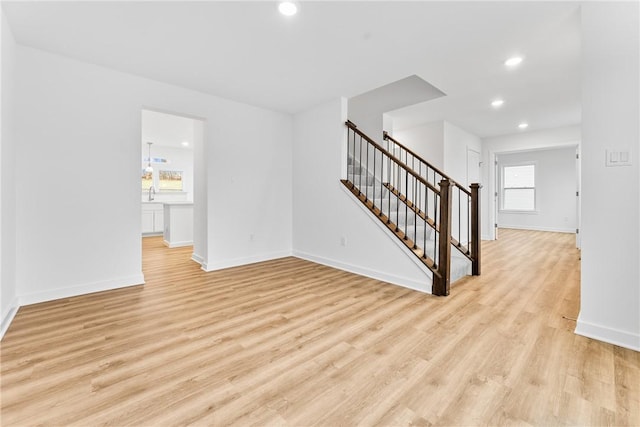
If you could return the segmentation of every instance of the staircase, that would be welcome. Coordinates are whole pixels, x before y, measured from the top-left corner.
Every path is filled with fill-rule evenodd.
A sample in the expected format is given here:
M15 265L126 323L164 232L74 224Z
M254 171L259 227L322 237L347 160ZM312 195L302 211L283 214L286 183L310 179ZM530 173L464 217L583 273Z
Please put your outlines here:
M432 273L432 294L437 295L448 295L451 283L469 274L480 275L479 214L479 184L472 184L469 191L385 133L384 138L386 146L382 146L357 129L356 125L348 120L347 163L347 177L341 181L359 201L365 205Z

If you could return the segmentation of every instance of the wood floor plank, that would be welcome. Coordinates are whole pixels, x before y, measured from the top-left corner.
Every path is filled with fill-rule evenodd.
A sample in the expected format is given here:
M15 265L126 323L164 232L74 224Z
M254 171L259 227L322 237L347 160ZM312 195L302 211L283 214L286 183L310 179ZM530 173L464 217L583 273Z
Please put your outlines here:
M640 426L640 353L574 335L579 306L580 260L571 234L500 230L500 241L483 242L483 274L453 283L450 297L434 297L291 257L207 273L190 260L191 248L166 249L161 238L143 238L143 266L147 284L21 307L0 346L1 365L0 421L3 426L54 425L58 426L279 425L591 425Z

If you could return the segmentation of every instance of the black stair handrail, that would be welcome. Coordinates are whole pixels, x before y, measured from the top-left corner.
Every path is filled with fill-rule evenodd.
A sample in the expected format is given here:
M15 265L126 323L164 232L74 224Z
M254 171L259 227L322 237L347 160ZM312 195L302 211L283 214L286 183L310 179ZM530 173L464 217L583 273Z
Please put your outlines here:
M352 166L352 170L347 169L346 179L342 180L343 184L419 258L432 273L432 294L437 295L449 295L451 254L451 236L450 232L451 216L451 185L446 179L441 180L436 187L410 168L394 155L361 131L352 122L347 121L347 164ZM432 239L432 233L437 237Z
M345 123L348 129L347 140L347 159L352 161L353 169L342 182L416 254L433 273L433 293L437 295L449 295L450 244L470 260L473 275L480 275L480 225L479 184L473 183L470 191L385 132L386 148L358 129L354 123L349 120ZM418 235L417 224L418 220L425 230L430 227L435 234L432 246L420 248L416 243L416 238L426 245L431 239L425 231L423 239ZM396 222L400 225L400 213L404 216L404 231L391 222L391 216L395 214ZM413 227L407 227L407 221L413 217ZM427 250L432 251L433 260L427 254ZM356 166L360 171L356 180ZM356 148L356 138L359 138L359 146ZM391 203L393 199L394 204L393 213ZM379 203L388 206L375 206ZM411 237L407 242L408 232Z
M414 158L423 164L427 166L427 168L434 171L441 177L448 180L454 186L458 187L469 196L471 195L471 191L461 184L457 182L445 173L404 145L399 142L390 135L387 131L383 131L383 139L389 141L390 141L405 151L405 155L410 154ZM408 167L408 160L409 159L405 158L405 163Z
M414 176L418 181L427 186L436 193L440 194L440 190L441 189L437 188L409 167L403 162L387 150L373 140L357 128L357 126L350 121L347 121L345 124L357 134L364 139L378 150L384 153L389 159L395 163L400 167L406 169L410 175Z

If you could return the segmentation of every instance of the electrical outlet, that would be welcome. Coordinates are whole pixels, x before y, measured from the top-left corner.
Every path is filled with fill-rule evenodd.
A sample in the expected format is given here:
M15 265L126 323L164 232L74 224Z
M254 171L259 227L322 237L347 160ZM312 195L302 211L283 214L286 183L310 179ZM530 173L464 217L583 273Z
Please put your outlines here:
M255 236L254 235L253 233L249 235L249 241L254 241Z
M340 244L342 247L346 247L347 244L347 240L345 236L342 236L340 239Z

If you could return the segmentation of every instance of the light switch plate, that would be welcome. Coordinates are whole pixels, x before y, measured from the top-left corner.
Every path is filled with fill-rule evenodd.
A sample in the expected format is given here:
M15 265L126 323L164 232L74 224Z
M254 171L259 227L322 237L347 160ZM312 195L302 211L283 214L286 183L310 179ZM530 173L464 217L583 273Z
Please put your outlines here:
M607 167L622 166L627 166L631 165L631 152L629 148L622 148L618 149L605 149L605 164Z

